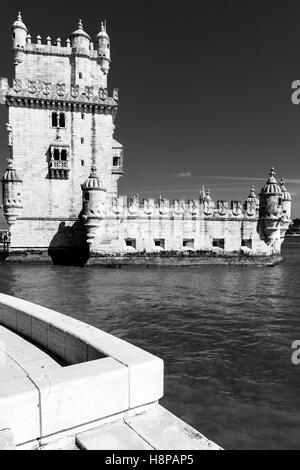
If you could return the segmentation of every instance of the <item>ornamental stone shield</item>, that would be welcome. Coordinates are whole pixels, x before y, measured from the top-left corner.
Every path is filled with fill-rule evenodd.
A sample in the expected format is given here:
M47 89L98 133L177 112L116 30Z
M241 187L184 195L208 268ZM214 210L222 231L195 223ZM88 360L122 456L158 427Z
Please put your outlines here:
M79 85L71 85L71 96L75 99L77 99L79 95Z
M28 92L32 94L35 94L37 91L37 85L36 81L28 81Z
M145 214L149 216L153 214L154 210L154 204L152 200L150 199L144 199L143 204L143 209Z
M87 86L85 88L85 96L89 99L90 99L94 96L94 92L93 87Z
M61 97L65 95L66 90L66 86L65 83L57 83L56 87L57 93L57 95Z
M197 205L195 200L189 200L188 204L189 206L189 211L192 216L195 216L197 213Z
M43 94L47 96L51 93L51 84L52 86L51 82L43 82Z
M218 201L217 206L219 214L219 215L224 216L226 216L228 213L229 208L228 207L228 202L226 201Z
M13 88L16 93L19 93L22 89L22 81L18 79L13 79Z
M115 89L117 88L113 89L113 98L115 101L119 101L119 89Z
M108 89L106 89L100 88L99 91L99 98L102 100L106 100L108 97Z
M232 214L236 217L238 217L242 215L242 202L238 201L232 201Z
M165 199L160 199L159 202L159 211L161 215L165 215L169 214L170 206L169 200Z

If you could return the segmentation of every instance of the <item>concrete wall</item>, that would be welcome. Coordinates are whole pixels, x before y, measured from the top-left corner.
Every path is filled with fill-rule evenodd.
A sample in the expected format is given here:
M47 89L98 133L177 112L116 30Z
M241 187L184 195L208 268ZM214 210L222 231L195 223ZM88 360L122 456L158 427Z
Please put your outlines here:
M6 428L12 430L18 444L23 444L28 441L42 438L63 431L156 402L163 396L163 361L148 353L104 332L69 317L25 301L0 294L0 324L20 334L64 360L69 366L56 370L49 370L42 374L31 374L30 386L22 378L10 380L0 386L0 412L2 429ZM39 407L40 413L35 412Z

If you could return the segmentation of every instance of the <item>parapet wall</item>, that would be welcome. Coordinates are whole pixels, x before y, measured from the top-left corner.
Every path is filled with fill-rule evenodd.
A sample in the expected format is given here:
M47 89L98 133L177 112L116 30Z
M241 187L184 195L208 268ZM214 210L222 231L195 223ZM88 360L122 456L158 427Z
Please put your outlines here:
M12 430L18 445L45 437L115 415L128 412L158 401L163 395L163 360L102 331L59 313L23 300L0 294L0 324L19 334L60 358L68 365L58 370L47 371L43 374L37 373L30 376L31 381L30 386L24 378L8 381L5 387L0 386L0 418L2 429L6 427ZM29 411L32 410L32 419L28 422Z

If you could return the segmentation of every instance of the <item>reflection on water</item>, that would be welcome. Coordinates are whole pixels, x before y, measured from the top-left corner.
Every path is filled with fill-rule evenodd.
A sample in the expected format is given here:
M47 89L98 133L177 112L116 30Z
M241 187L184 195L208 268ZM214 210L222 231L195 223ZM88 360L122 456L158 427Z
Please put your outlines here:
M82 268L51 266L1 265L0 278L1 291L57 310L84 321L127 340L163 358L166 366L166 394L162 402L166 407L225 448L256 449L299 448L300 416L300 368L291 364L291 343L300 337L300 276L300 238L288 239L285 249L286 262L273 268L205 266L199 268L151 270L141 269L119 270L107 270L96 267Z

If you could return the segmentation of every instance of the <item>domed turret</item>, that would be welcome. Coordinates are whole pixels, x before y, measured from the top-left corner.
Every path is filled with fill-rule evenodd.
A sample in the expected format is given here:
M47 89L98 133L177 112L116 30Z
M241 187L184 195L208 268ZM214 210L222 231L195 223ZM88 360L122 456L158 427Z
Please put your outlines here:
M281 210L281 200L282 190L275 177L276 175L274 168L272 168L269 176L270 176L265 185L262 189L260 194L260 198L261 216L277 217Z
M22 181L14 167L12 159L8 159L8 166L4 175L1 181L3 190L3 211L9 226L13 225L19 216L20 212L23 208L21 199Z
M280 234L280 227L282 211L282 191L275 177L275 171L272 167L269 177L270 176L265 185L262 189L260 195L260 219L264 235L268 243L276 240Z
M292 200L291 195L288 191L286 187L285 181L282 179L281 178L281 182L282 202L282 211L284 218L291 219Z
M17 20L14 22L11 29L12 29L13 48L14 52L14 61L15 65L16 65L23 62L23 56L24 52L23 52L26 46L26 40L27 38L28 30L25 24L23 23L21 13L19 12Z
M106 28L106 24L102 22L100 31L97 36L98 55L101 68L104 74L108 74L110 67L110 61L111 63L110 54L110 39L107 33Z
M82 184L83 198L83 208L82 217L84 221L87 231L87 242L91 245L93 240L95 237L97 229L101 223L104 216L104 208L105 204L106 190L103 185L101 179L97 175L97 170L95 166L92 166L90 175L88 179Z
M81 19L80 19L78 23L78 29L75 31L70 35L71 41L71 47L78 53L88 53L90 48L91 39L89 35L84 31L83 27L83 23Z

